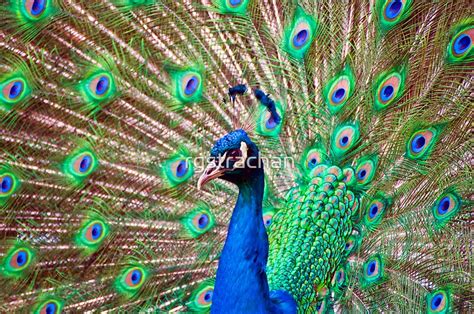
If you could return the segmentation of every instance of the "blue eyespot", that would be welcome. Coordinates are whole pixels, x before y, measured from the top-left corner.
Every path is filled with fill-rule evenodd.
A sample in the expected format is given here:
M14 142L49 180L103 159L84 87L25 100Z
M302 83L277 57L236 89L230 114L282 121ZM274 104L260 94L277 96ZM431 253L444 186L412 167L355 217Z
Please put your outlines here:
M380 96L382 101L385 102L389 100L393 97L394 93L394 87L391 85L386 85L388 86L384 86L381 91L381 95Z
M373 204L370 208L369 214L370 218L374 218L377 214L379 209L377 205L378 204Z
M207 227L207 226L209 222L209 218L207 214L203 214L199 217L198 222L198 228L202 229L206 227Z
M92 163L92 159L91 156L87 155L85 155L82 159L79 165L79 172L84 173L88 171Z
M24 251L20 251L17 255L16 260L17 266L20 267L24 266L26 263L28 259L27 253Z
M41 14L45 9L47 0L34 0L32 4L30 13L34 16L37 16Z
M334 103L338 103L342 100L343 100L346 93L346 90L343 88L338 88L332 95L332 100Z
M313 168L317 165L318 162L316 158L313 158L309 160L308 164L308 168L312 169Z
M96 240L101 236L102 232L102 227L101 225L97 223L92 228L91 235L93 240Z
M347 136L343 136L342 138L341 136L339 143L340 141L340 146L344 147L348 144L349 140L349 137Z
M447 213L450 206L450 199L449 197L445 197L439 202L438 209L438 213L442 215L446 214Z
M321 310L323 303L321 300L316 306L316 311L320 312L319 311Z
M412 148L412 150L416 153L420 152L423 149L425 145L426 141L425 137L422 135L416 135L411 144Z
M403 5L401 1L402 0L392 0L387 6L385 10L385 15L386 15L388 19L393 19L397 17L400 13L402 9Z
M363 180L366 176L367 172L365 169L363 169L359 171L357 175L359 180Z
M468 50L472 43L470 36L466 34L463 34L457 38L454 43L454 52L457 54L462 54Z
M10 191L13 185L13 178L7 175L3 177L1 184L1 191L2 193L6 193Z
M52 314L56 313L56 308L57 308L56 304L51 302L47 304L45 310L46 314Z
M96 94L101 96L107 92L109 85L109 79L105 76L103 76L99 78L99 79L96 86Z
M367 268L367 272L369 276L373 275L376 269L376 262L375 260L370 262Z
M437 310L443 300L443 295L442 293L438 293L432 298L431 303L431 309L433 310Z
M179 177L179 178L184 176L185 175L186 175L188 169L186 160L181 160L178 165L176 169L176 176Z
M9 98L13 100L14 99L21 95L22 92L24 87L23 88L23 84L21 81L17 81L12 84L12 85L9 92Z
M235 6L239 5L242 1L243 0L229 0L230 5L235 7Z
M273 117L274 116L270 116L270 118L266 121L266 125L265 123L267 129L273 129L279 124L277 123L276 123Z
M303 46L306 42L309 36L308 31L305 29L303 29L296 34L293 39L293 43L295 47L299 47Z
M267 226L271 225L272 219L267 219L265 222L265 226L269 227Z
M142 274L139 270L134 270L131 275L130 280L131 278L131 283L134 285L138 284L141 280Z
M204 300L207 302L210 302L212 300L213 292L214 291L210 290L206 292L204 296Z
M192 94L197 90L199 83L199 81L197 77L196 76L192 76L187 82L185 87L184 94L188 96Z

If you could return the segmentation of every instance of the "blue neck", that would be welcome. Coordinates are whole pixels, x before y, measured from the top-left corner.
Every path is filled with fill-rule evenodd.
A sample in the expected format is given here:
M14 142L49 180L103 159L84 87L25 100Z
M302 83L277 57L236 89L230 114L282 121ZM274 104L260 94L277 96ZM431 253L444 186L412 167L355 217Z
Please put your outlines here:
M259 174L248 181L239 184L239 194L230 223L227 238L219 262L213 296L212 313L266 313L271 306L267 278L265 271L267 261L269 244L262 216L262 205L264 185L263 169Z

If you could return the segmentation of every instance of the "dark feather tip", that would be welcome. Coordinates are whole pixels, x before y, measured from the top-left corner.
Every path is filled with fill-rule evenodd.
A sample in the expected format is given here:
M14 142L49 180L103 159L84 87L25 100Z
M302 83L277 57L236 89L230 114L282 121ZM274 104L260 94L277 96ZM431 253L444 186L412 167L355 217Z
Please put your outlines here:
M234 101L237 95L241 95L245 94L247 90L247 86L244 84L239 84L229 88L228 93L232 100Z
M274 101L270 98L268 94L265 94L262 90L258 89L255 89L254 93L257 99L260 101L262 105L266 106L272 117L275 122L275 123L279 124L281 122L281 118L277 112L276 109L276 105Z

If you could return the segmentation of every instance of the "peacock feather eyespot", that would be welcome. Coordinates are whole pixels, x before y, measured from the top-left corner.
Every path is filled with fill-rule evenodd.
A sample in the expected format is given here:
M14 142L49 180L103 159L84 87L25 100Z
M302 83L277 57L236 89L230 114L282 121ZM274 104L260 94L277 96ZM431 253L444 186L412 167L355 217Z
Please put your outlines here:
M272 224L274 215L275 215L275 210L272 208L266 208L268 209L264 209L263 214L263 221L265 228L269 228Z
M179 70L170 72L173 84L173 93L176 99L181 103L185 103L196 102L201 100L203 92L203 76L201 72L197 69Z
M358 184L363 186L368 184L372 181L374 177L376 172L377 162L377 157L375 156L367 156L361 158L358 163L355 170L356 178Z
M0 82L0 88L1 92L0 97L0 109L2 108L5 110L11 110L12 106L24 100L29 96L31 92L26 79L17 75L13 75L15 76L7 78Z
M435 219L435 228L439 229L445 226L459 211L461 207L462 203L460 196L456 193L451 191L452 192L445 192L437 199L432 208L432 213Z
M405 68L398 67L388 71L384 72L379 75L375 81L374 88L374 100L375 98L374 106L376 110L381 110L385 109L392 104L402 96L405 86L406 77L406 73Z
M328 313L328 310L331 308L329 300L329 295L326 295L321 299L317 301L314 308L315 308L317 314L321 314Z
M192 293L188 302L188 307L193 311L197 312L201 312L209 310L212 304L212 300L214 288L214 280L206 280L199 285Z
M91 253L95 251L101 244L107 236L109 232L109 227L102 219L96 218L94 219L90 219L84 222L76 235L76 243L81 247L85 249L87 253Z
M33 261L35 256L33 250L27 246L19 244L21 245L16 245L11 248L6 255L3 260L3 267L0 268L0 272L7 277L20 277L31 265Z
M12 172L6 169L2 170L0 170L0 204L10 198L12 194L13 194L18 190L20 183L16 175Z
M251 0L215 0L213 1L215 5L215 6L220 13L224 14L245 15L247 11L247 7L250 1Z
M280 102L276 101L275 104L276 111L281 119L279 122L275 121L273 115L269 112L265 106L259 106L259 113L257 119L256 129L256 133L263 136L271 137L278 136L281 130L283 124L284 110Z
M378 253L368 258L364 264L362 269L363 271L361 281L362 286L365 287L378 283L383 279L384 273L384 263L382 258Z
M191 178L194 173L194 166L190 157L188 153L184 148L180 148L176 153L171 155L161 166L161 176L170 187L175 187L187 181Z
M360 243L360 236L353 234L351 235L350 235L346 241L344 248L345 256L348 256L358 249L358 247Z
M474 33L474 22L470 21L465 25L461 25L456 27L454 33L448 46L448 50L447 55L449 62L453 62L468 61L473 59L474 55L473 49Z
M366 227L370 230L374 230L381 222L389 205L391 204L391 200L385 197L383 194L379 193L368 205L366 209L366 212L364 216L364 223Z
M19 1L19 9L21 16L31 22L35 22L46 18L50 16L54 13L54 9L53 0L25 0L23 1Z
M137 293L138 293L146 281L148 276L146 269L138 265L130 266L125 268L121 273L117 279L116 283L116 287L118 292L126 296L131 297Z
M402 11L404 2L400 0L393 0L389 2L386 5L384 12L384 17L388 20L392 20L399 16Z
M87 178L90 174L94 172L98 166L98 159L94 152L86 148L85 149L81 149L70 155L66 160L63 167L64 172L76 181L80 182Z
M305 149L302 155L301 163L301 167L304 171L304 172L309 174L316 166L323 164L327 161L327 155L326 151L321 145L317 144L318 145L309 146Z
M380 26L383 31L388 31L400 22L408 17L412 0L378 0L376 6L378 14L380 18Z
M63 305L64 305L62 301L58 299L50 297L46 297L48 298L40 298L42 299L35 308L33 312L33 313L38 314L58 314L62 312Z
M306 14L302 8L298 7L296 10L292 23L285 30L284 34L283 49L289 53L292 57L299 59L303 58L305 54L311 45L314 38L317 25L316 20L310 15Z
M341 287L345 284L346 278L346 273L344 267L341 267L335 272L331 282L334 287Z
M210 230L215 226L215 216L211 212L208 205L202 202L197 205L197 207L183 217L181 221L183 228L185 237L196 238L206 233Z
M407 157L411 159L418 160L424 160L428 158L434 146L438 136L438 130L433 127L428 128L420 130L413 133L409 140L407 144Z
M359 128L358 124L344 124L337 127L333 133L331 141L331 150L335 157L340 157L345 154L356 145L360 137Z
M91 75L87 78L83 84L83 96L86 102L100 102L109 99L115 92L116 88L114 79L110 73L104 71L100 71Z
M428 313L437 313L442 314L450 312L451 303L451 299L450 292L445 289L440 289L428 294L426 298L426 307Z
M355 83L355 77L349 65L345 66L344 70L330 80L326 85L323 90L323 98L331 113L334 114L341 110L345 104L352 95L354 91Z

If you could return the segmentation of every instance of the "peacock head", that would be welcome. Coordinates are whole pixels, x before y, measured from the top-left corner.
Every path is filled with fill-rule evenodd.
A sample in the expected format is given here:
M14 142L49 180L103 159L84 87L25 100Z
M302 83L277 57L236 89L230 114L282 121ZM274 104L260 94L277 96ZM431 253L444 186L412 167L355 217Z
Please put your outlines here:
M257 147L250 139L244 130L239 129L229 133L217 141L211 151L210 156L210 162L199 179L198 182L198 190L208 182L214 179L219 178L238 185L250 181L254 178L263 173L263 164L259 157L259 152Z

